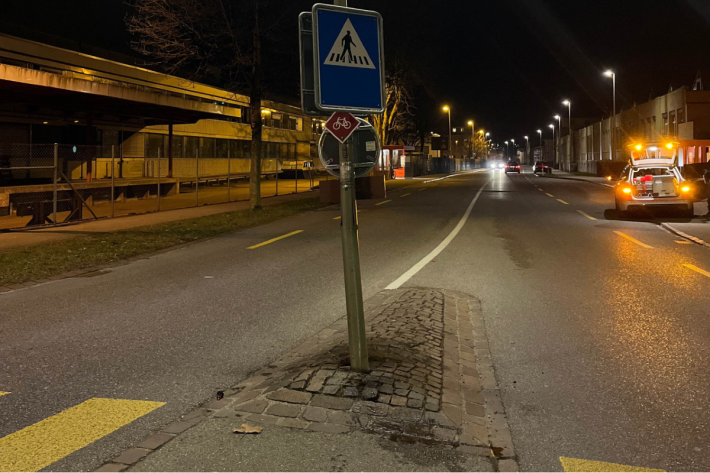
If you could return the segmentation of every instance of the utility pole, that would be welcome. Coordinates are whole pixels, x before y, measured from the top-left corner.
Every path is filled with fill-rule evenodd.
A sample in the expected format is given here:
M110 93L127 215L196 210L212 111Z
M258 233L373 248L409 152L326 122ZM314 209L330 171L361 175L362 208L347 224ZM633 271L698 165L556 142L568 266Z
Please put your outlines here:
M360 264L359 253L358 226L356 203L353 158L354 149L351 136L345 143L339 145L341 218L341 233L343 253L343 261L348 331L350 361L351 369L360 373L369 372L369 365L365 326ZM347 7L347 0L334 0L334 5Z

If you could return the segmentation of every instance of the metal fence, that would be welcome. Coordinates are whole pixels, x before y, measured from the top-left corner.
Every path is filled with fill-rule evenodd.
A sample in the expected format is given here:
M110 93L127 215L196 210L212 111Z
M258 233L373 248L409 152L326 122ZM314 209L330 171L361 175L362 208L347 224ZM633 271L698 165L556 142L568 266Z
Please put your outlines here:
M249 174L251 163L249 158L232 158L228 149L223 156L203 157L201 149L195 149L185 157L168 159L160 148L151 156L135 157L124 155L120 147L106 146L0 144L0 230L18 229L37 226L62 224L80 220L107 218L215 204L249 200ZM312 191L325 176L316 172L311 162L289 158L264 158L262 163L261 196L268 197Z

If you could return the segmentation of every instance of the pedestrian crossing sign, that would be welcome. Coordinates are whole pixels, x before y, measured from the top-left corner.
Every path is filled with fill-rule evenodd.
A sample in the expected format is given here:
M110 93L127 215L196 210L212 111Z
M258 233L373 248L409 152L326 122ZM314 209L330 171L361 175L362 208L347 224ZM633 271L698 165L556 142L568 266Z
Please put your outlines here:
M324 4L315 4L312 11L313 27L313 60L315 80L315 106L322 111L341 111L363 114L383 113L385 101L384 58L382 39L382 17L376 12Z
M367 52L350 20L351 19L347 19L341 31L326 58L324 65L333 65L337 66L375 69L372 60Z

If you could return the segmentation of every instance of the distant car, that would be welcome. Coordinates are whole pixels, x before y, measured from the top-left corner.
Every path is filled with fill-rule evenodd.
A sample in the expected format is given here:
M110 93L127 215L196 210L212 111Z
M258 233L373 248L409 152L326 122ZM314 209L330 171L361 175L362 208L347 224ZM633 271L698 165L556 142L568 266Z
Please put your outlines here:
M677 147L675 143L663 143L639 144L632 145L631 158L615 188L615 204L617 212L624 213L636 209L655 207L675 208L681 211L684 217L692 217L695 199L695 189L692 183L685 179L677 165Z
M515 161L509 161L505 166L505 172L506 174L510 172L517 172L519 175L521 171L521 167L519 162Z
M541 173L551 173L552 169L546 162L542 161L537 161L533 166L533 172L534 174Z

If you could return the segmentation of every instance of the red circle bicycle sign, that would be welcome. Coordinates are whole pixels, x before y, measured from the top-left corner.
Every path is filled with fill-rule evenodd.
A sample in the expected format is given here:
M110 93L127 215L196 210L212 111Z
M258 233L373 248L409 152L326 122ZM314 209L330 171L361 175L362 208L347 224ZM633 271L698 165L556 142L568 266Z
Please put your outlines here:
M343 144L357 128L359 124L358 119L350 113L346 112L334 112L325 124L325 128Z

